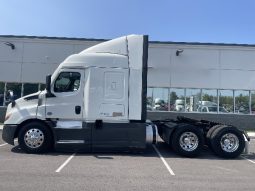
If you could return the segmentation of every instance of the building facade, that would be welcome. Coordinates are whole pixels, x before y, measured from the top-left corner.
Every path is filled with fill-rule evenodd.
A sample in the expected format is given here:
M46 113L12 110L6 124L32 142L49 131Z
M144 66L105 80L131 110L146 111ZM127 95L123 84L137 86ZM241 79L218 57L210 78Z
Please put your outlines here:
M157 42L149 42L148 71L147 108L152 113L159 112L155 116L159 115L164 116L170 113L181 113L185 115L190 112L193 115L202 116L213 115L218 118L226 115L230 116L245 115L252 116L255 112L255 45L221 44L191 43ZM45 76L52 73L63 60L68 56L79 52L89 47L104 41L103 39L89 39L67 38L14 36L0 36L0 107L4 107L9 102L5 98L6 90L13 90L16 98L32 93L45 88Z

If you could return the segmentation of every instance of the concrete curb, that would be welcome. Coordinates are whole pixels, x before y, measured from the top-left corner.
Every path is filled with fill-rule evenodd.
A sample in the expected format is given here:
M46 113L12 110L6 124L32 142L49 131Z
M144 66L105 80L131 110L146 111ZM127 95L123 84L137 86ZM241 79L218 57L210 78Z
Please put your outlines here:
M3 125L0 125L0 130L4 129L3 128Z

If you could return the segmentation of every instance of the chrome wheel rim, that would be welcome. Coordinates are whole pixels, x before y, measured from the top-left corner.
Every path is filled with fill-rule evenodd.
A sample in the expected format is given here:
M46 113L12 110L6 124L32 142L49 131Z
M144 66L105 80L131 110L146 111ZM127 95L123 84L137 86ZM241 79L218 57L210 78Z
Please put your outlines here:
M190 152L195 150L198 146L199 142L198 138L196 134L192 132L185 132L180 136L179 143L180 145L183 150Z
M43 132L39 129L34 128L29 130L25 133L24 140L25 144L30 148L37 148L41 146L43 144L44 140L44 136Z
M237 136L235 134L231 133L226 133L228 134L223 135L220 142L222 150L224 150L226 152L234 152L238 149L239 145L239 140Z

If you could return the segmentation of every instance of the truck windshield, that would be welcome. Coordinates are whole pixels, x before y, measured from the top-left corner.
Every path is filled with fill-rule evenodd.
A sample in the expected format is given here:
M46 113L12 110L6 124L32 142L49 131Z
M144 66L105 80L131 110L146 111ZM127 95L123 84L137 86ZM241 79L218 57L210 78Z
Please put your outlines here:
M55 82L54 87L54 92L73 92L78 90L80 85L80 77L81 77L80 73L76 72L61 72Z

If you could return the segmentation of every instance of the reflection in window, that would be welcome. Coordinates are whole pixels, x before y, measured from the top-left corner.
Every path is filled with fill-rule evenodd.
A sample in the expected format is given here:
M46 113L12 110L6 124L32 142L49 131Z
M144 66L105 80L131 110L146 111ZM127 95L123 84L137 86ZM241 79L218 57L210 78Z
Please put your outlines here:
M170 96L169 94L170 100L170 111L177 111L181 112L185 111L185 102L184 89L174 88L170 88Z
M200 102L200 106L198 110L199 111L201 112L202 109L202 112L206 112L217 113L218 111L218 103L217 94L217 90L203 89L202 90L202 102ZM219 109L223 111L224 111L224 109L220 107ZM220 110L219 112L221 112Z
M38 92L38 84L24 84L23 88L24 88L23 92L23 96L28 95L33 93Z
M153 102L154 100L153 106L153 110L158 111L168 111L168 88L154 88L153 91Z
M0 83L0 106L3 106L4 100L4 91L5 83L1 82Z
M21 83L7 83L6 88L7 92L9 90L13 91L14 98L15 100L21 97L21 93L22 85ZM8 105L9 104L11 100L6 100L5 105Z
M249 114L250 113L249 104L249 91L237 90L235 90L235 113Z
M147 110L154 111L168 111L191 112L214 113L221 113L219 114L228 113L250 114L255 114L255 91L243 90L227 90L205 89L196 89L192 88L188 89L176 88L147 88Z
M153 88L147 88L147 110L150 111L152 110L153 106Z
M79 89L80 83L80 77L81 77L80 73L76 72L61 72L55 82L54 89L55 92L70 92L77 91Z
M219 108L220 110L222 106L227 112L233 112L234 110L234 103L233 94L233 90L219 90L219 104L220 108Z
M251 114L253 114L254 116L255 112L255 91L251 91Z
M201 100L201 90L199 89L186 89L186 107L185 111L190 112L192 112L197 111L199 104Z

